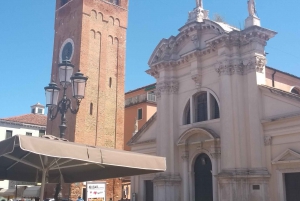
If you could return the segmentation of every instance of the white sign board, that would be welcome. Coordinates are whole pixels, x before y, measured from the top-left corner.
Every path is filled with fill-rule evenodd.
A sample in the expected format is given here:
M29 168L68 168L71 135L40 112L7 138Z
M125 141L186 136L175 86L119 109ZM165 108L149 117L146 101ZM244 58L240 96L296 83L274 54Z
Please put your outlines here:
M104 182L88 182L87 185L86 189L87 193L87 201L90 201L90 199L98 199L105 201L106 187L106 183Z

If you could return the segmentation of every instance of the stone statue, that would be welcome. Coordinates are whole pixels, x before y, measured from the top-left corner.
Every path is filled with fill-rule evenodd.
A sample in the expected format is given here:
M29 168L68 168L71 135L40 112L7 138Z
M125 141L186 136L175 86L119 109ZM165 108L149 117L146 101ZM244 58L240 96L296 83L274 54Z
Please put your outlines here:
M196 3L197 7L202 7L203 9L203 4L202 0L196 0Z
M255 16L256 18L256 13L255 0L248 0L248 8L249 16Z
M134 133L137 133L138 131L138 121L136 117L135 122L134 129Z

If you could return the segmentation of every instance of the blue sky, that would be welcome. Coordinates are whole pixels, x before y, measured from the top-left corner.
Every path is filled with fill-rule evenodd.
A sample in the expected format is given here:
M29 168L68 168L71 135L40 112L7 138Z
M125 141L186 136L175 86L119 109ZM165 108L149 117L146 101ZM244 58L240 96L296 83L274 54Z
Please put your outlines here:
M1 2L2 9L0 13L1 30L0 35L0 57L1 75L0 92L1 96L0 103L0 117L6 117L29 113L30 106L38 102L45 103L44 88L49 82L52 56L54 33L54 13L55 0L10 0ZM145 73L148 68L147 62L153 50L162 38L167 38L178 33L178 29L186 22L188 14L195 6L195 0L130 0L129 11L129 23L127 35L126 80L125 86L127 91L155 82L153 78ZM279 34L269 41L266 49L269 67L270 66L300 77L300 31L298 10L300 6L300 0L283 1L279 0L256 0L257 10L263 27L276 31ZM216 13L224 17L226 22L237 27L243 27L244 21L247 16L247 0L203 0L205 9L209 10L211 19Z

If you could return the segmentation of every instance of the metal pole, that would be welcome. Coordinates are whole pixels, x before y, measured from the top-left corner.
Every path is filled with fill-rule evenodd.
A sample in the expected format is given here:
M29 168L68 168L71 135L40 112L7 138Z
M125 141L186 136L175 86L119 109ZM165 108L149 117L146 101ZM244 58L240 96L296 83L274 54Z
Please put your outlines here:
M15 200L17 200L17 194L18 196L17 191L17 182L16 180L16 184L15 187L16 185L15 189L16 187Z
M42 172L42 179L40 193L40 200L38 201L43 201L44 191L45 187L46 179L47 170L44 169Z
M61 114L61 125L59 126L60 130L60 138L64 138L65 134L65 131L67 127L66 122L67 122L66 119L66 113L68 108L67 104L66 89L67 89L65 85L64 90L63 99L62 103L62 107L60 112Z

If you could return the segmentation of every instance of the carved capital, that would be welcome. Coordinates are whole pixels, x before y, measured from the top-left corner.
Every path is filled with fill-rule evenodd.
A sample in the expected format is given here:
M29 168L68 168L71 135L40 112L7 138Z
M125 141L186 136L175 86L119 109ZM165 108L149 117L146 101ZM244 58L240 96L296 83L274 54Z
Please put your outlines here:
M233 66L228 62L230 61L223 61L219 63L216 66L216 72L220 73L218 74L221 75L232 75L233 71Z
M265 146L268 146L272 144L272 136L265 136L264 138L264 142Z
M251 72L255 71L259 73L263 73L265 66L267 62L266 63L266 58L261 56L255 56L255 57L248 59L244 60L243 64L245 65L245 74L247 74Z
M193 74L191 77L194 82L195 82L196 88L200 89L201 88L201 84L202 76L201 74Z
M222 61L216 64L216 69L215 67L216 72L218 72L220 76L223 75L231 75L236 74L241 75L245 75L251 72L255 71L259 73L263 73L266 64L266 60L264 57L256 56L255 57L248 59L246 59L242 61L238 59L237 60L229 61Z
M157 98L160 98L161 96L161 94L174 94L178 93L179 87L179 82L177 81L165 81L163 82L157 83L156 88L156 94Z

